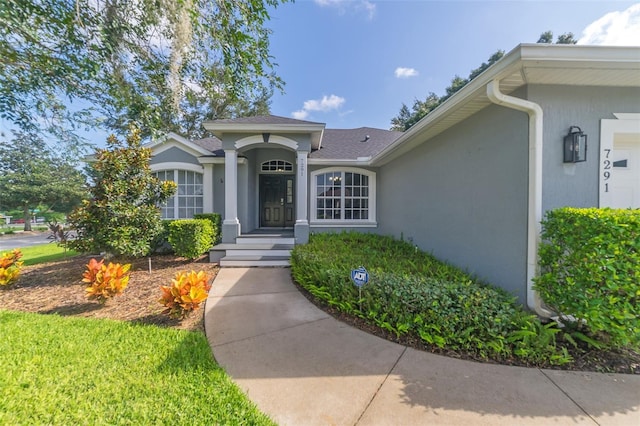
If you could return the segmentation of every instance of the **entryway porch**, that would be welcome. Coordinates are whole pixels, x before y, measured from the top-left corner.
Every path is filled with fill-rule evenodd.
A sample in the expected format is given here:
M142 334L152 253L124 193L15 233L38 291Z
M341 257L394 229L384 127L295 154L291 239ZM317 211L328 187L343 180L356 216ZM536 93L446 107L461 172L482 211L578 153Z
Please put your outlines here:
M217 263L222 267L290 267L290 253L295 244L294 230L289 228L261 228L236 237L235 243L224 243L214 246L210 251L210 262Z

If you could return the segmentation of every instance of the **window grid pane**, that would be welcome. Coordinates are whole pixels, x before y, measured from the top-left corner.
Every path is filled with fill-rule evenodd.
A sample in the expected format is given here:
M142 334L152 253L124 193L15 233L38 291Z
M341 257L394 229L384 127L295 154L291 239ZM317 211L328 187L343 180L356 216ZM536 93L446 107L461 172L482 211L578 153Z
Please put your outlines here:
M325 220L369 220L369 177L363 174L352 172L330 172L328 173L320 174L316 176L316 219Z
M178 187L175 195L159 206L162 219L188 218L192 218L194 214L203 213L203 175L197 172L182 170L167 170L153 173L160 181L175 181L174 176L178 178Z

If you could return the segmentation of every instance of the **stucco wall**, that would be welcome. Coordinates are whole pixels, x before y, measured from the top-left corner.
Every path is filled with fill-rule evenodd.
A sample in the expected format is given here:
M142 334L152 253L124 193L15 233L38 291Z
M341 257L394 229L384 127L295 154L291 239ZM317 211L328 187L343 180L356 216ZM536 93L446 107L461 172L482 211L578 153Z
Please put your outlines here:
M169 162L174 163L176 162L194 164L199 165L197 158L190 154L176 147L172 147L156 155L153 155L150 161L150 164L156 164Z
M521 303L525 303L526 283L527 176L528 119L526 114L496 106L489 106L460 124L380 168L378 175L378 215L379 233L411 240L422 249L516 295Z
M640 88L575 87L567 86L529 86L528 91L529 100L537 103L542 107L544 116L543 167L543 211L565 206L580 207L598 207L600 119L614 119L613 113L640 113ZM587 162L574 164L563 164L563 139L572 125L579 126L588 137Z

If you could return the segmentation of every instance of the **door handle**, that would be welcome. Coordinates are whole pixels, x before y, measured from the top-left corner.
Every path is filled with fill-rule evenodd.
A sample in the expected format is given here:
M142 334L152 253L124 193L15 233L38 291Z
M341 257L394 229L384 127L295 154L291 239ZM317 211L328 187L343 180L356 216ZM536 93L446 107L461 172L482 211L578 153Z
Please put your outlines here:
M284 204L284 198L281 198L280 202L282 207Z

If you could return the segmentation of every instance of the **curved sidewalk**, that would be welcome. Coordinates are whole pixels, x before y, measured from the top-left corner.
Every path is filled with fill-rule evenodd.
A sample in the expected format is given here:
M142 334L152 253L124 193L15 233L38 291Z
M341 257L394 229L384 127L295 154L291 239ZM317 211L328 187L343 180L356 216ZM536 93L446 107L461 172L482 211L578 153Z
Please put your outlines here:
M449 358L411 349L376 337L339 322L310 303L292 283L289 268L222 268L215 280L206 304L205 318L206 332L216 360L258 407L280 425L544 425L640 425L640 376L558 371L485 364Z

